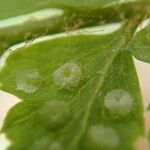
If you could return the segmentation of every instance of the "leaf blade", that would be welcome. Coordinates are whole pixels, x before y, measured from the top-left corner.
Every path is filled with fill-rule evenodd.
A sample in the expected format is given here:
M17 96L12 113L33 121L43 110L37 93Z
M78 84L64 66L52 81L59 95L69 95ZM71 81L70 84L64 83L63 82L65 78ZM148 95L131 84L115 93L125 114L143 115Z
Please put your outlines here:
M13 145L9 148L14 150L21 149L29 149L33 146L34 147L36 142L42 138L47 138L53 141L60 142L65 149L90 149L92 144L87 137L87 131L93 124L103 124L107 126L110 126L116 130L121 141L117 148L118 150L123 147L125 149L134 149L133 143L137 137L143 134L143 123L141 102L136 74L130 53L122 50L126 42L126 38L122 35L122 31L118 29L118 31L104 35L83 35L71 36L63 38L54 39L51 41L47 41L24 47L9 56L6 65L0 73L2 86L1 88L6 91L14 94L21 98L23 102L12 109L8 115L2 131L7 133L8 137L13 141ZM64 127L59 130L51 130L45 127L43 123L39 119L39 112L47 100L48 101L55 101L55 100L67 102L70 108L72 117L69 123ZM120 119L116 118L111 118L105 109L103 103L105 94L111 90L117 88L121 88L131 92L136 104L133 109L132 113ZM67 62L74 62L81 65L82 69L83 77L79 86L69 91L67 90L60 90L54 83L52 79L52 72ZM31 94L16 90L16 75L17 73L27 69L37 68L37 65L41 76L45 79L39 88L40 90L36 91L35 94ZM125 129L122 120L126 120L126 124L128 124ZM22 109L22 114L17 112ZM26 142L31 144L22 144ZM15 64L21 64L18 66ZM131 128L131 131L127 131ZM33 133L36 133L35 137ZM135 89L133 90L133 85ZM69 49L65 49L69 47Z

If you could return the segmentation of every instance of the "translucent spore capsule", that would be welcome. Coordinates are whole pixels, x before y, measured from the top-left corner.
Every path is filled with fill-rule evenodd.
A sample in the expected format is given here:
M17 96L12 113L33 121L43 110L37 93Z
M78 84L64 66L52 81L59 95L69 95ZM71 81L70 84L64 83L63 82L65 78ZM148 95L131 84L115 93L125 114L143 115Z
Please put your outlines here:
M52 129L59 128L63 127L66 123L67 124L70 118L70 112L68 106L65 102L61 101L49 101L51 102L46 102L44 106L42 108L40 112L40 117L42 124L48 128Z
M88 131L88 135L90 142L96 150L97 149L104 149L111 150L116 148L119 144L119 137L115 130L113 128L109 127L105 127L102 125L93 125L95 126L91 126Z
M47 138L43 138L38 140L32 145L30 150L63 150L61 143L57 142L58 141L53 141L50 139L46 137Z
M49 150L63 150L62 145L61 144L57 142L54 142L50 145Z
M26 70L22 72L17 74L16 81L16 90L18 90L22 91L26 93L33 93L37 91L39 87L38 86L38 80L40 76L38 72L34 70Z
M49 146L51 142L52 141L48 138L44 138L40 139L34 142L30 149L31 150L48 150Z
M53 76L54 82L59 88L64 89L70 89L70 88L78 86L81 78L82 72L81 74L81 69L77 64L73 63L67 63L65 64L57 69L57 70L54 71Z
M116 90L112 90L111 92L108 92L104 99L104 105L105 107L110 113L123 116L130 112L132 110L133 104L133 100L129 93L121 89L114 89Z

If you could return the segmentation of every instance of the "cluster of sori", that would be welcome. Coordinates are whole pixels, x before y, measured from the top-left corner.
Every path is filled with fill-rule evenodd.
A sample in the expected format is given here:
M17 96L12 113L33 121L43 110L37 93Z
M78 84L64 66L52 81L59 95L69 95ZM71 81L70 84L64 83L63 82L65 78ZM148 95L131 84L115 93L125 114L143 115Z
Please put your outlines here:
M54 71L53 76L54 83L61 89L66 89L68 90L79 85L79 82L81 78L82 72L81 73L81 68L75 63L67 63L65 64ZM24 72L20 73L18 73L16 81L16 90L18 90L22 91L26 93L33 93L37 91L38 89L38 80L40 76L38 72L39 71L33 70L25 70Z
M47 128L51 130L58 129L64 127L69 121L71 117L71 115L70 110L68 105L65 101L59 100L52 100L54 101L49 101L45 103L39 113L40 117L40 122ZM108 92L104 98L104 105L105 109L109 114L114 116L123 117L128 114L132 110L133 104L133 100L129 93L121 89L115 89L113 90ZM111 127L106 126L103 124L97 124L89 127L87 131L88 135L88 139L90 140L91 145L94 145L96 149L100 149L98 148L105 149L113 149L117 147L120 141L118 133ZM56 69L53 74L53 79L54 83L58 88L68 90L74 87L78 86L81 79L82 73L81 68L78 64L74 63L65 63L65 64ZM17 77L17 89L23 91L27 93L31 93L35 92L38 88L36 87L35 82L29 82L31 79L31 81L36 79L37 80L39 76L39 73L35 71L28 71L22 75L22 74ZM49 142L49 139L45 138L40 141L35 143L33 149L37 147L44 146L50 147L50 150L53 148L54 150L56 149L61 150L62 146L57 142L53 141ZM39 144L40 142L40 146L38 146Z

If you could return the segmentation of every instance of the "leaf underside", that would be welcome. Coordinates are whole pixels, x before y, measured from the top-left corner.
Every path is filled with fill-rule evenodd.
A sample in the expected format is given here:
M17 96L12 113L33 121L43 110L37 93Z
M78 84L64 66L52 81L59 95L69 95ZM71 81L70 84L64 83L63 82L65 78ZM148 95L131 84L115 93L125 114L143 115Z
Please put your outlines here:
M0 73L0 83L2 83L1 89L5 91L13 94L19 97L22 101L10 110L6 118L2 131L6 133L8 137L13 143L9 149L12 150L30 150L32 146L37 141L43 138L47 138L61 143L62 147L67 150L78 149L92 149L87 134L88 129L93 125L101 124L105 126L111 127L116 131L119 136L120 142L116 149L117 150L129 150L134 149L134 144L136 141L137 137L144 135L142 111L143 111L138 81L132 58L130 52L124 51L124 46L126 42L126 38L122 35L122 31L120 30L116 32L108 35L86 35L68 36L63 38L59 38L27 46L19 49L10 55L5 66ZM48 101L63 101L67 103L71 112L71 118L66 125L56 130L52 130L44 126L40 119L39 113L43 106ZM104 98L106 94L115 89L122 89L130 94L134 102L134 106L131 112L124 116L117 117L108 113L104 106ZM53 80L53 72L62 65L69 62L74 62L81 66L82 70L82 78L79 85L70 90L60 89L55 84ZM35 93L27 93L16 89L16 75L27 70L36 70L40 75L37 82L33 83L39 88Z
M41 21L30 19L20 25L4 28L0 28L0 55L10 46L20 42L24 41L28 44L14 51L9 50L10 54L5 65L0 72L0 89L16 96L21 99L21 102L14 106L8 113L0 133L5 133L12 143L8 149L11 150L98 150L100 149L109 150L113 149L118 150L134 150L138 138L145 135L143 121L143 107L137 75L132 57L132 53L138 59L146 62L150 62L150 43L149 26L140 31L133 36L134 31L144 17L148 18L149 14L148 8L149 4L149 0L134 0L124 1L122 5L120 0L79 0L75 1L65 0L49 0L45 1L41 0L12 1L8 0L1 0L0 5L0 21L9 18L14 17L49 8L58 8L63 10L64 14ZM104 102L107 94L116 89L122 90L128 94L133 101L133 105L131 111L124 115L118 116L110 112L105 106ZM54 80L54 72L59 68L65 64L72 64L78 65L82 73L79 84L69 89L61 89ZM91 140L89 136L89 128L99 125L113 129L119 137L119 144L114 148L109 147L99 148ZM126 19L126 25L121 29L112 33L102 35L86 33L86 34L79 33L75 35L71 35L69 31L78 32L78 28L97 26L107 23L118 22L124 22ZM56 115L60 112L64 113L54 128L48 127L49 120L45 120L51 116ZM42 116L40 112L51 104L55 106L59 101L62 108L56 107L56 111L52 108L50 109L54 112L44 111L49 113ZM53 37L52 33L58 35L57 38L51 38L41 42L34 43L35 39L40 36L49 35ZM59 33L66 31L67 36L61 37ZM66 118L65 116L69 111L69 114ZM63 120L67 122L62 125ZM63 108L68 109L63 112ZM67 103L67 107L63 105Z

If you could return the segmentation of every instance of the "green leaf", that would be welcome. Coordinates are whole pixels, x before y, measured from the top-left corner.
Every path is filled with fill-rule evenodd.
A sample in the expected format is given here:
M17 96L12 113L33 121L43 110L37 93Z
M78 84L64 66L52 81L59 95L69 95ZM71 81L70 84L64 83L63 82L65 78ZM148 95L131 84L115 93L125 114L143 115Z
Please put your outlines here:
M27 41L44 35L67 31L72 30L83 27L97 25L101 24L105 22L105 23L123 20L131 18L136 15L139 18L149 12L147 10L147 6L150 3L146 0L124 0L126 1L118 0L81 0L75 1L61 0L45 0L47 1L39 0L28 0L24 1L16 0L11 1L7 0L1 0L0 3L0 55L9 47L15 44L23 41ZM135 8L141 8L140 12ZM64 13L60 15L62 10ZM48 16L49 13L49 18Z
M136 58L142 61L149 62L150 62L150 18L149 18L145 20L144 20L141 25L140 24L136 31L134 35L129 48L133 54Z
M64 26L64 11L61 9L56 9L53 8L49 9L43 9L39 11L33 12L33 11L27 14L22 15L0 20L0 53L1 53L10 46L18 42L31 40L32 39L34 40L36 37L44 35L48 33L54 33L60 30L62 26L63 28Z
M81 8L103 8L109 6L111 6L122 3L138 1L142 1L140 0L127 0L122 2L121 0L85 0L78 0L74 1L66 0L45 0L47 1L39 0L28 0L24 1L16 0L11 1L7 0L1 0L0 5L0 19L8 18L11 17L20 15L34 11L41 10L39 9L52 8L59 8L57 7L64 8L68 7Z
M148 111L150 111L150 103L147 108Z
M19 97L22 101L10 110L7 116L2 130L12 142L10 150L50 150L54 149L76 150L94 150L103 149L130 150L134 149L134 144L137 138L144 134L143 121L143 111L139 86L131 54L127 51L123 51L127 42L125 37L122 32L121 24L117 23L100 27L90 28L39 38L28 44L22 43L13 47L4 54L0 62L1 67L0 72L0 77L1 89L5 91L13 94ZM112 105L107 105L108 99ZM110 95L113 98L109 99Z

